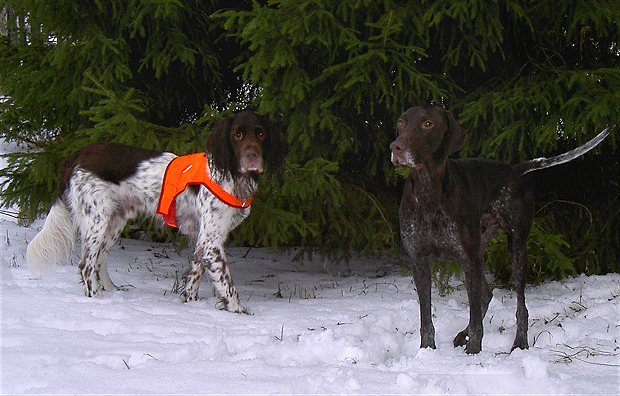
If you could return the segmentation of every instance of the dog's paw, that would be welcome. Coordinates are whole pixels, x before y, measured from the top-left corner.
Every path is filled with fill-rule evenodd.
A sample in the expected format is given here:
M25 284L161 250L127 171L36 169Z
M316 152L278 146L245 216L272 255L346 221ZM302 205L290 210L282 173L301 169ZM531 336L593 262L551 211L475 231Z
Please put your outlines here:
M217 304L217 308L221 310L225 310L234 313L243 314L247 315L248 311L242 306L241 306L239 302L234 300L233 301L229 301L225 298L221 298L219 302Z
M468 338L468 333L467 329L465 329L457 334L453 341L454 348L464 346L467 344Z
M250 315L250 313L244 307L240 306L239 307L237 310L231 311L232 312L244 315Z
M466 345L465 348L465 352L468 354L476 354L480 353L482 349L481 346L481 341L479 342L472 342L472 340L469 340Z
M198 299L198 294L196 293L190 293L186 291L183 291L181 294L181 298L184 300L182 301L188 303L186 302L197 301Z
M436 349L436 346L435 342L434 337L422 337L420 346L421 350L423 348L427 348Z
M526 339L522 340L515 339L515 340L511 348L511 352L518 348L522 350L529 349L528 343Z
M96 283L92 282L93 283L88 282L90 283L85 283L84 290L84 295L87 297L92 298L97 297L102 294L103 290L104 289L98 285L100 284Z
M235 304L233 305L235 306L226 308L229 312L231 312L239 314L248 315L248 311L242 306L239 304Z

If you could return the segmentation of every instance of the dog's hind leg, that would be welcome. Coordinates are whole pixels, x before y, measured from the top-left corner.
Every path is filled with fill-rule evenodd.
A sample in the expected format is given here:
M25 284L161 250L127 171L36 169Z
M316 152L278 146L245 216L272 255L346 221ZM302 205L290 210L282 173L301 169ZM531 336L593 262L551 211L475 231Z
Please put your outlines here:
M528 263L526 247L526 236L508 235L508 241L512 264L513 274L517 297L517 308L516 313L517 327L515 339L511 349L511 351L517 348L524 349L528 349L528 339L527 335L528 329L528 313L525 301L525 284L527 280L528 270Z
M105 275L101 275L102 264L106 260L108 251L115 238L118 236L119 220L114 220L118 214L116 208L116 192L110 190L110 184L99 179L89 173L78 169L74 173L70 189L70 205L73 216L77 221L82 243L82 256L78 267L86 296L91 297L95 296L100 289L108 290L114 288L110 279L105 264L103 264Z
M432 321L431 308L431 271L428 259L418 256L417 258L413 258L412 267L413 276L419 300L420 314L420 329L421 341L420 348L436 348L435 341L435 329Z
M117 290L110 277L107 268L107 259L109 251L124 226L125 222L120 219L111 219L107 222L101 221L102 216L96 216L91 219L92 226L83 234L82 243L82 257L79 266L80 273L84 287L85 293L88 297L92 297L96 295L99 289L107 291Z
M97 263L98 258L103 236L103 232L100 230L92 230L92 229L82 234L82 256L78 268L86 297L93 297L98 293L100 286L99 282L100 278L99 273L99 269Z
M104 237L105 239L100 248L97 262L100 284L103 290L109 291L116 290L121 290L111 280L107 267L107 259L111 248L120 235L127 221L122 217L115 215L110 220L107 227L107 230Z

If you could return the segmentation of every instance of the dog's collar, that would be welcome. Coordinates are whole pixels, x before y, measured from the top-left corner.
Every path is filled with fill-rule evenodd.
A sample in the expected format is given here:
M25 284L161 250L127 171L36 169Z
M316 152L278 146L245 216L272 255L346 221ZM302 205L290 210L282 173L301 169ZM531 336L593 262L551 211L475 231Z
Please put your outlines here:
M222 202L232 207L242 209L248 208L251 205L253 198L243 199L237 197L228 192L220 185L211 178L209 174L207 157L205 152L175 157L168 165L164 175L160 197L157 209L157 213L162 215L166 223L173 227L178 227L176 221L176 197L190 185L203 185L216 197Z

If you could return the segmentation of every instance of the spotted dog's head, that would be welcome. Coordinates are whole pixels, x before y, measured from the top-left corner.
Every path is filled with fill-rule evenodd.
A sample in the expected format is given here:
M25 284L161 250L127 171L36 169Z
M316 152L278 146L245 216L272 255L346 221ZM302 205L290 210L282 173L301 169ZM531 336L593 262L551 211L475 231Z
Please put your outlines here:
M207 150L212 156L213 163L221 171L229 173L234 176L241 175L248 175L255 178L264 171L275 172L280 168L283 160L284 152L282 140L278 131L272 129L267 118L248 111L243 111L234 114L216 124L208 135L207 144Z

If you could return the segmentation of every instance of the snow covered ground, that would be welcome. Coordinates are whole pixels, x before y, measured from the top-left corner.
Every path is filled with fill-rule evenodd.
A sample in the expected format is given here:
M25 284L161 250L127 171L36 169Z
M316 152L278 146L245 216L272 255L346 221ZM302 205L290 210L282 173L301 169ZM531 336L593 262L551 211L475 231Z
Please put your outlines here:
M433 292L437 350L420 350L417 294L409 276L402 276L397 257L354 258L347 264L336 264L316 258L312 261L293 262L294 251L277 253L261 249L232 248L228 250L233 276L249 315L238 315L218 310L208 282L202 281L200 302L184 303L171 291L187 264L188 250L177 254L170 245L124 240L115 245L109 260L110 275L115 283L128 289L91 299L84 297L76 274L77 250L70 265L60 266L43 278L29 271L24 258L27 242L33 238L42 221L23 228L4 212L0 215L1 393L126 394L255 394L260 393L337 394L618 394L620 390L620 275L581 277L526 288L529 315L529 350L508 353L515 333L515 296L510 290L496 289L484 323L483 353L471 357L452 345L452 337L468 323L467 297L461 281L455 280L456 291L445 298Z

